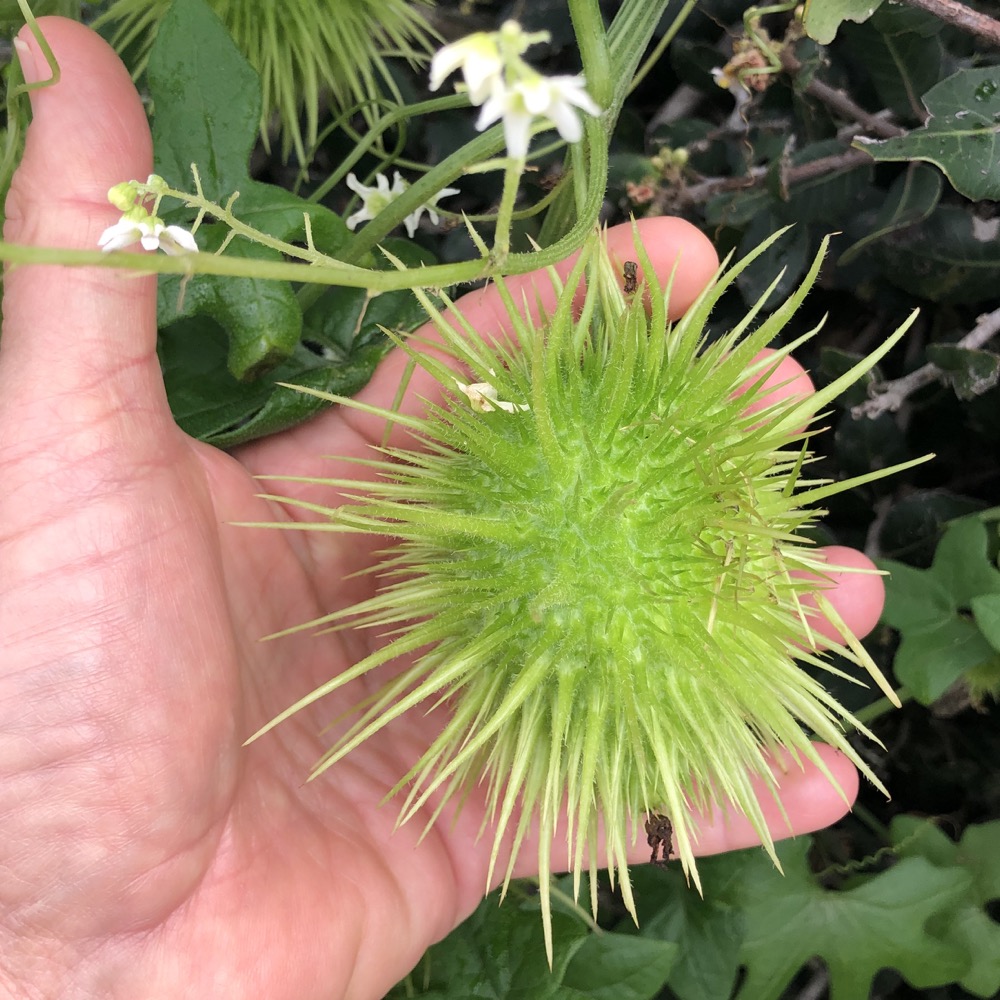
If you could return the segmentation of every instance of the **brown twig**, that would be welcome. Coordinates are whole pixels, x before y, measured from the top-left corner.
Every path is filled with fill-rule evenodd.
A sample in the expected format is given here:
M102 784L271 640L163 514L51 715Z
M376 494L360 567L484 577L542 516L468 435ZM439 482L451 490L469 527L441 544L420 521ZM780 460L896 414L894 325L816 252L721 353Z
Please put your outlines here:
M756 187L767 177L769 167L755 167L744 177L720 177L708 178L681 190L667 189L664 206L657 203L658 210L668 206L676 207L699 204L718 194ZM848 149L843 152L824 157L788 169L782 173L783 186L789 188L797 183L830 173L872 164L872 159L868 154L858 150Z
M814 77L805 87L805 93L812 96L849 121L857 122L865 130L881 138L897 137L905 134L905 130L879 115L869 113L858 105L844 92L836 89ZM782 66L789 75L795 77L802 69L802 64L792 53L787 45L782 48L780 56Z
M965 31L990 42L1000 48L1000 21L973 9L955 0L901 0L906 4L933 14L943 20Z
M940 379L945 373L936 365L930 362L904 377L874 386L871 390L877 394L873 398L851 409L852 417L865 417L872 419L884 413L897 411L905 400L919 389ZM1000 332L1000 308L979 316L975 327L954 346L972 350L979 349Z

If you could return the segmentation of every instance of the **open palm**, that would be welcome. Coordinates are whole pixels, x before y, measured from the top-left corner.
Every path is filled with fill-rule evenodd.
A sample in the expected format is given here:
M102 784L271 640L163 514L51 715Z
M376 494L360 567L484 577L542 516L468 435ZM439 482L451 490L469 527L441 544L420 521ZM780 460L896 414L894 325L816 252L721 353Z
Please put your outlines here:
M355 413L330 413L305 427L230 456L188 439L171 420L155 352L155 280L102 271L31 266L10 273L6 283L0 381L0 984L17 996L378 998L477 904L485 887L488 848L476 840L483 804L474 794L456 823L445 820L418 844L420 820L393 833L395 811L378 803L427 745L439 722L418 712L398 720L313 784L302 781L326 745L320 729L367 693L354 687L317 704L246 749L243 740L277 712L368 651L366 636L296 636L262 644L260 637L354 602L374 583L344 577L370 563L371 549L354 537L237 528L230 523L288 517L260 498L255 473L338 475L327 454L362 455L382 429ZM150 172L150 142L141 105L124 69L99 38L73 22L43 18L42 26L62 66L62 82L35 94L27 150L9 199L6 238L12 242L91 247L114 214L104 197L112 184ZM715 266L714 256L694 229L674 220L652 220L643 237L666 274L681 252L675 302L696 293ZM824 778L810 767L789 774L781 794L795 830L812 829L834 820L846 807ZM877 578L859 577L835 593L840 612L861 633L872 625L882 602ZM735 822L705 825L699 845L704 854L754 842L750 829ZM400 363L390 358L364 395L386 405L396 391ZM31 50L21 54L29 80L48 76L36 45L25 32ZM857 786L853 768L832 754L827 758L848 794ZM469 305L488 331L495 302L487 291ZM626 255L630 233L610 234ZM333 502L313 485L303 495ZM775 813L776 836L790 832Z

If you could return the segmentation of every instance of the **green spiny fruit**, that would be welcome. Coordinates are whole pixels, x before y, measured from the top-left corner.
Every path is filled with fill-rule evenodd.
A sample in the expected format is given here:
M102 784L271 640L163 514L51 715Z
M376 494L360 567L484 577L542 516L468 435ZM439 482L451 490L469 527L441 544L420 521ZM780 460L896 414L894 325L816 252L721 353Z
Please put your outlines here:
M309 161L307 150L316 145L322 90L328 92L334 107L342 112L358 105L366 108L387 93L399 102L400 96L385 60L386 55L401 55L413 62L430 52L433 33L418 8L431 0L291 0L205 0L226 27L240 51L260 75L263 94L261 134L267 142L267 125L275 113L281 121L284 157L293 149L302 164ZM134 76L143 73L159 25L173 0L115 0L95 25L115 25L111 43L121 52L129 55ZM305 131L300 127L299 114L305 115Z
M816 580L832 572L802 532L821 516L817 501L895 470L838 483L807 479L809 422L899 340L905 326L856 368L813 396L774 402L764 384L782 358L817 331L762 359L759 353L788 322L818 274L825 245L797 293L752 331L761 302L734 331L709 344L704 327L714 302L761 249L723 274L677 324L667 322L666 292L651 280L649 313L642 289L626 294L596 233L564 286L553 314L536 328L499 281L513 332L505 341L486 343L467 325L457 333L424 296L450 358L471 384L437 356L402 345L440 383L444 397L418 418L386 412L423 441L419 449L388 448L367 464L380 474L375 484L321 479L354 501L329 511L329 529L392 538L379 567L381 587L374 597L310 625L379 629L387 644L280 715L264 731L306 705L401 655L417 653L416 661L361 707L347 734L316 764L315 777L399 715L423 703L450 714L438 737L393 792L406 791L400 821L410 818L435 794L457 801L485 776L495 866L505 830L514 829L514 858L533 820L539 823L541 902L550 956L548 879L556 820L567 819L567 867L593 879L598 838L631 909L626 850L637 815L665 813L672 820L675 848L686 873L698 885L691 814L724 802L747 816L773 858L773 845L749 777L757 774L776 792L768 757L781 749L824 768L804 729L840 749L877 785L875 778L844 737L844 723L866 732L796 660L838 673L823 657L815 629L817 608L844 633L830 648L864 669L893 697L876 666L835 614ZM573 291L586 272L588 283L582 314L574 312ZM653 269L636 244L647 277Z

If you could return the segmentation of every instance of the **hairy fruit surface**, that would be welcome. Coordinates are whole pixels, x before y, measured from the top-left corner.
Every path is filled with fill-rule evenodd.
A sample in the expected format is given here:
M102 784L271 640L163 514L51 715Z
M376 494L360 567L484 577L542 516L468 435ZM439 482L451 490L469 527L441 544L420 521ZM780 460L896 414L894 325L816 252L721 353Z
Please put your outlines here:
M851 372L816 394L777 401L765 383L783 357L816 331L765 357L760 352L789 321L819 271L822 250L801 288L774 313L759 320L760 303L737 328L709 343L704 326L712 306L754 254L724 273L678 323L667 320L668 291L655 284L627 292L596 233L563 287L555 311L536 327L500 281L512 329L508 339L486 343L452 310L449 321L426 300L445 345L446 360L409 342L402 347L440 382L442 395L419 419L388 413L422 442L411 449L388 449L368 463L380 474L375 484L324 480L354 501L329 511L329 530L366 533L391 539L377 567L381 587L373 598L310 625L376 629L386 645L295 705L267 727L363 674L406 654L417 658L359 710L349 730L316 766L319 774L403 712L433 710L447 716L439 736L394 790L403 793L402 822L434 798L436 810L484 780L489 788L486 831L493 839L491 876L505 832L514 831L514 855L532 824L538 823L542 911L548 931L548 873L558 868L589 872L596 902L596 850L601 850L631 907L626 855L645 814L664 821L684 870L697 885L693 813L722 808L745 814L773 856L770 837L750 779L758 775L776 793L770 762L777 750L824 767L807 734L831 743L876 781L844 736L844 723L863 729L798 661L833 672L814 629L822 614L842 631L841 642L823 644L868 672L892 698L885 680L822 594L832 569L802 532L822 515L821 499L894 470L839 483L810 479L809 428L817 413L888 351L905 327ZM550 855L557 824L566 831L565 854ZM583 276L588 283L582 310L573 294ZM638 244L636 257L648 277L653 271Z

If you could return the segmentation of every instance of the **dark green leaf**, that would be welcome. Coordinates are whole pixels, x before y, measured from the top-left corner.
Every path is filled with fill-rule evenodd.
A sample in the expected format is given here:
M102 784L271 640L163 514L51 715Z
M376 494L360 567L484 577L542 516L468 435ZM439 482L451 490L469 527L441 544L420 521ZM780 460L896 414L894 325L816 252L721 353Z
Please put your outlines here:
M1000 66L961 70L936 85L923 96L923 102L930 116L926 126L901 137L879 141L858 139L853 143L879 161L919 159L934 163L942 169L956 190L972 200L1000 199Z
M652 1000L663 988L678 953L678 946L671 942L658 941L632 935L605 932L601 934L591 934L576 951L566 969L561 990L557 995L560 1000L585 1000Z
M470 917L442 941L427 952L420 966L410 975L408 987L396 986L389 997L445 997L451 1000L559 1000L561 981L574 955L590 935L583 921L557 910L552 915L554 962L551 971L546 962L540 914L532 903L516 904L517 887L505 902L499 906L496 892L487 897ZM418 993L415 988L418 983L423 987Z
M791 293L804 273L812 255L812 251L809 231L806 226L797 226L776 241L738 276L736 283L747 304L755 303L766 291L776 276L780 277L774 290L769 297L768 302L772 308ZM737 256L741 257L754 250L779 228L781 223L771 214L765 212L756 216L747 228L741 241Z
M939 202L942 188L942 175L936 168L922 163L911 163L907 169L893 182L882 206L872 223L868 233L841 254L837 266L846 265L867 246L893 233L924 221L933 211Z
M824 384L834 381L859 363L863 356L858 353L844 350L840 348L824 346L820 350L819 372L823 377ZM836 398L837 405L847 408L860 404L869 398L868 390L870 386L882 380L881 370L876 366Z
M206 197L223 203L233 192L241 190L248 178L247 162L259 128L261 103L259 78L236 47L219 18L203 0L175 0L159 27L146 72L155 107L153 133L157 172L176 187L189 183L191 163L197 163Z
M849 413L844 413L837 422L834 439L836 454L846 473L853 475L861 475L873 470L886 468L910 457L905 437L897 421L890 414L883 414L873 419L856 419Z
M933 344L928 346L926 353L929 360L946 373L948 383L951 385L959 399L969 400L986 392L1000 381L1000 357L987 351L969 349L950 344Z
M220 447L230 447L295 426L328 406L321 399L275 385L279 381L350 397L366 384L377 364L389 349L389 344L372 345L351 353L347 359L335 364L299 345L291 358L264 378L248 385L234 380L226 368L227 338L220 327L207 319L186 319L174 325L161 334L159 349L164 380L175 419L187 433Z
M233 377L241 381L250 381L275 367L291 355L299 341L302 329L302 314L295 295L289 283L210 275L197 275L188 280L172 275L162 279L158 286L158 322L164 329L183 317L208 316L229 333L229 347L226 364ZM281 260L280 254L267 248L249 244L234 244L229 249L229 256Z
M882 521L878 538L878 549L889 558L905 561L910 567L930 567L934 552L947 522L980 510L986 505L982 502L942 490L926 490L915 492L901 499L892 506Z
M921 298L933 301L971 304L995 298L1000 284L1000 243L997 220L981 221L968 209L952 205L939 205L923 224L890 235L871 248L886 278L899 287Z
M743 935L743 916L733 897L741 868L742 854L708 858L698 864L705 897L693 891L680 872L669 868L665 870L644 866L633 871L634 890L637 899L640 935L677 944L679 952L670 972L669 987L682 1000L714 1000L731 995L739 969L739 950Z
M1000 652L1000 594L984 594L971 599L970 606L974 616L975 624L994 650Z
M845 32L845 40L850 46L852 56L862 62L875 88L881 107L888 108L903 120L923 123L926 114L920 98L941 80L944 55L942 43L936 33L927 34L906 15L898 16L894 5L889 4L882 7L868 23L862 26L850 26ZM939 31L942 22L932 18Z

